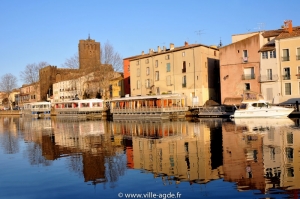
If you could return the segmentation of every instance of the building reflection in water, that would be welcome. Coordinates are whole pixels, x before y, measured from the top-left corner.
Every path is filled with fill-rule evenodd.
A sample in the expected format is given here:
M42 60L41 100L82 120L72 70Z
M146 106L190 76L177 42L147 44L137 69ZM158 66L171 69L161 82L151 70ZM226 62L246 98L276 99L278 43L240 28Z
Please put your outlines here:
M0 117L1 147L5 149L5 153L17 153L20 149L18 139L22 138L28 143L25 153L32 165L40 165L49 166L54 161L60 158L66 158L69 169L84 178L84 182L99 183L108 183L113 188L121 175L125 174L126 169L138 169L151 174L156 178L161 180L162 185L175 184L183 182L203 184L222 177L225 181L237 183L237 190L259 190L263 193L270 192L273 188L282 189L292 194L300 188L300 148L298 140L300 135L299 120L293 121L289 118L263 119L237 119L233 120L211 119L200 119L195 122L182 121L158 122L124 121L120 122L98 121L62 121L54 119L37 119L13 117Z
M217 127L213 127L204 122L191 123L186 121L160 122L134 122L130 121L126 122L111 122L112 134L115 140L132 140L132 147L127 145L126 149L128 156L127 160L131 168L139 169L153 173L154 177L161 178L163 185L175 183L179 183L183 181L187 181L191 184L196 183L206 183L214 179L219 179L223 175L222 166L222 139L221 126ZM215 144L213 151L212 144ZM214 131L216 135L212 136Z
M224 159L223 165L225 175L223 180L231 182L236 182L239 190L252 190L257 189L264 193L265 193L273 188L288 190L300 189L299 175L300 169L299 155L300 148L298 143L293 141L299 139L298 137L300 132L291 119L287 118L259 119L247 119L236 119L232 122L226 122L222 124Z

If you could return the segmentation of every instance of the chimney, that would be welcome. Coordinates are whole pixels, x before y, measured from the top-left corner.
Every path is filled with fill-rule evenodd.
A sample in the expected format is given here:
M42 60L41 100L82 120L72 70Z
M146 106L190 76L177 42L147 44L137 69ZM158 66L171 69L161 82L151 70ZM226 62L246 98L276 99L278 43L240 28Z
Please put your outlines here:
M174 44L172 43L170 43L170 50L173 50L174 48Z
M149 49L149 53L150 55L153 54L153 49Z
M184 46L187 47L188 46L188 42L185 41Z
M161 52L161 49L159 45L157 48L157 51L158 53Z
M141 54L144 55L144 51L143 50Z
M164 45L163 47L163 52L165 52L166 51L166 47Z
M293 30L291 29L293 28L292 25L292 20L285 20L284 23L284 27L290 34Z

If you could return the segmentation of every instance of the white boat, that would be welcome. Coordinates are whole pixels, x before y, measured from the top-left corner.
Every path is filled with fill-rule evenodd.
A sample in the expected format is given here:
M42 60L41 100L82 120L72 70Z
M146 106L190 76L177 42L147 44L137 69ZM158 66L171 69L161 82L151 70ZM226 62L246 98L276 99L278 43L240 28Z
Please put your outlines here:
M186 105L186 96L179 94L167 94L165 95L160 95L138 96L112 99L110 102L110 112L113 116L113 119L121 120L140 119L144 120L153 119L171 119L185 118L185 115L188 108Z
M85 99L83 100L74 100L59 102L55 102L54 104L54 108L57 117L63 118L86 119L101 119L102 115L105 110L105 105L104 100L100 99Z
M249 91L245 91L247 92L244 92L242 101L239 107L234 113L233 117L236 118L243 118L264 117L287 117L290 113L294 111L294 109L292 108L287 108L274 105L271 105L268 101L264 100L263 96L260 94L253 92Z
M52 103L44 101L46 102L37 102L25 103L21 112L23 116L31 116L35 118L39 118L50 117L51 108L51 104Z

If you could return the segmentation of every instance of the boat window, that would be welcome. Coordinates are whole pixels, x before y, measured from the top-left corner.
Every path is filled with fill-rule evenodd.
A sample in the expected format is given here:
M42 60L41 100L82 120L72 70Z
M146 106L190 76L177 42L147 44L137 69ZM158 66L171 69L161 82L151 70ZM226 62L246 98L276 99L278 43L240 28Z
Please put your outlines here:
M89 103L82 103L82 107L89 107Z
M257 103L252 103L253 108L254 107L258 107Z
M241 104L240 107L240 109L246 109L247 108L247 104Z

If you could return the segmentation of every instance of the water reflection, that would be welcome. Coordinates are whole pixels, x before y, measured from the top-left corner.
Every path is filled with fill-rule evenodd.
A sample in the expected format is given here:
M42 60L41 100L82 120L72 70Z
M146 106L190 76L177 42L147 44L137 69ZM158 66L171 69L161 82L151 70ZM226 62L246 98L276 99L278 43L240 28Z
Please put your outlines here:
M217 179L224 179L224 181L236 183L236 189L240 191L245 190L260 190L261 194L272 193L276 189L287 191L300 189L300 148L298 140L299 134L299 120L283 119L237 119L233 120L215 119L200 119L196 121L150 122L126 121L119 122L99 121L61 121L54 118L48 119L37 119L13 117L0 117L1 146L5 153L12 154L19 152L22 148L19 141L23 140L27 143L23 151L31 165L52 166L53 162L61 158L66 159L68 169L82 178L84 182L108 184L111 188L116 187L121 176L125 176L128 169L135 169L143 171L141 175L150 174L163 186L187 183L191 185L198 184L206 184Z

